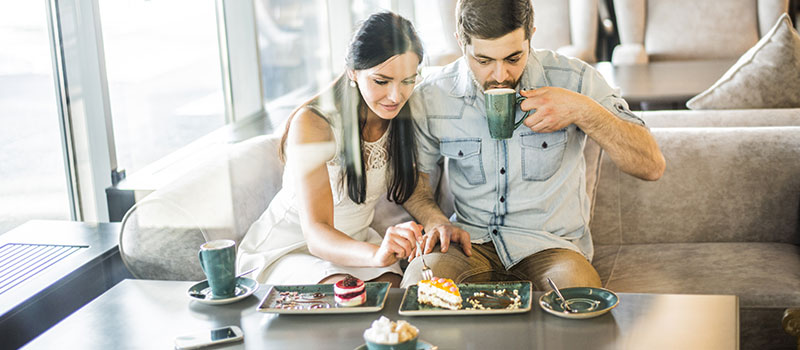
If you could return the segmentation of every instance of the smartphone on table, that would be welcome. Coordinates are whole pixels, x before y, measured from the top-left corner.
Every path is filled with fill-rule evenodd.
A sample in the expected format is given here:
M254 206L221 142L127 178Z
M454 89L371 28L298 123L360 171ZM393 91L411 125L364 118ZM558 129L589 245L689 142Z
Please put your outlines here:
M238 326L232 325L203 331L176 337L175 342L175 349L181 350L186 349L194 349L224 343L239 341L243 339L243 332Z

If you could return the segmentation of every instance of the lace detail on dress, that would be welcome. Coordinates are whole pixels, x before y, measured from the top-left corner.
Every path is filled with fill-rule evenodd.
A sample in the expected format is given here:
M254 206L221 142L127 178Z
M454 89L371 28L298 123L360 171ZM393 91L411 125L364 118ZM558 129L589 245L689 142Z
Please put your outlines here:
M365 159L365 171L380 169L384 167L388 162L388 136L391 126L391 122L388 128L378 140L371 142L363 141L363 152Z

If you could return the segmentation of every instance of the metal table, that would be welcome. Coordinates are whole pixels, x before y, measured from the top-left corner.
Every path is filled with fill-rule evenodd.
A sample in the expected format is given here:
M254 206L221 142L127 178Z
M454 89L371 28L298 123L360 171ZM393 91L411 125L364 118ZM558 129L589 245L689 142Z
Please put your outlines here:
M208 305L189 300L185 293L193 282L125 280L27 345L29 349L75 348L86 349L172 349L175 336L227 325L239 325L244 331L244 341L223 348L244 349L353 349L363 344L362 333L372 322L383 314L393 320L405 319L422 330L419 338L445 349L739 349L738 297L723 295L665 295L620 293L620 305L609 313L593 319L578 320L564 319L546 313L535 304L529 313L483 316L397 316L404 289L391 289L385 308L379 312L355 314L306 315L283 315L260 313L255 309L270 287L263 286L252 296L237 303L225 305ZM535 292L536 301L541 293Z

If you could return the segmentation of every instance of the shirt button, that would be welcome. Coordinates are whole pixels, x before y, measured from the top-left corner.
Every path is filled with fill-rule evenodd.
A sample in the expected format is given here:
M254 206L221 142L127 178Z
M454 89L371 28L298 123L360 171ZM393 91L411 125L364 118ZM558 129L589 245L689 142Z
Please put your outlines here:
M506 172L504 168L501 168L500 171L501 176L502 174L506 174L504 173Z
M500 202L504 202L505 200L503 196L500 197Z
M546 142L543 142L542 147L542 148L546 149L548 146Z
M460 150L459 149L458 156L463 156L464 155L462 151Z
M496 230L498 229L494 229L493 228L492 233L496 235L498 231Z

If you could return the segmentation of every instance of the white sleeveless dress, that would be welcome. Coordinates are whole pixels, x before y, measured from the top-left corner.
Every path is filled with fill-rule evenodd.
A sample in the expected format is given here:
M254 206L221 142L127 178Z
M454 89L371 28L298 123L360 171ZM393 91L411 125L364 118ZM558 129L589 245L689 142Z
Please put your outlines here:
M288 150L287 162L283 176L283 186L259 219L252 224L239 246L237 259L238 271L245 271L256 266L256 270L252 275L259 283L274 284L315 284L327 277L336 274L350 274L362 280L371 280L390 271L402 276L402 271L398 263L381 268L341 266L311 255L301 229L296 201L295 182L299 173L327 160L327 165L334 202L334 227L354 239L380 245L383 237L369 226L373 219L377 200L387 192L387 146L389 127L379 140L372 142L364 142L364 150L367 186L365 203L355 204L346 193L346 185L340 184L341 166L336 154L337 146L334 142L304 145Z

